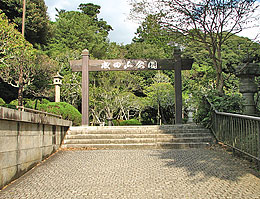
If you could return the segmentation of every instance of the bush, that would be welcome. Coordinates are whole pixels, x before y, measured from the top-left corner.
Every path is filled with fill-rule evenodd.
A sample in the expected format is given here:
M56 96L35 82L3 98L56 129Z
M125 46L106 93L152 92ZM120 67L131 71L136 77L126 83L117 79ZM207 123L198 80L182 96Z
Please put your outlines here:
M81 113L73 106L65 102L51 102L47 103L47 101L44 101L44 102L38 105L38 109L42 111L43 111L59 115L61 115L63 119L70 120L72 121L75 126L81 125Z
M212 110L207 100L208 99L214 106L216 110L221 112L236 113L241 113L243 109L243 100L241 95L240 94L226 95L221 96L217 91L213 90L209 92L208 91L207 97L208 98L206 99L204 95L199 95L197 100L199 102L197 107L197 111L194 117L195 122L200 123L201 123L207 126L209 124L211 117L211 112Z
M81 114L76 108L69 104L64 102L49 102L48 100L44 99L40 101L39 100L37 106L37 110L43 111L45 112L52 113L57 115L61 115L63 119L70 120L72 121L75 126L81 125ZM26 99L27 98L23 99L24 107L27 108L33 109L35 108L36 100ZM8 105L4 105L9 108L16 108L16 107L18 104L18 100L14 100L7 106Z
M120 123L125 120L114 120L112 121L114 126L120 126Z
M141 125L143 124L136 119L131 119L129 120L120 121L119 124L120 126L124 126L137 125Z
M5 101L1 98L0 99L0 106L1 106L5 105Z

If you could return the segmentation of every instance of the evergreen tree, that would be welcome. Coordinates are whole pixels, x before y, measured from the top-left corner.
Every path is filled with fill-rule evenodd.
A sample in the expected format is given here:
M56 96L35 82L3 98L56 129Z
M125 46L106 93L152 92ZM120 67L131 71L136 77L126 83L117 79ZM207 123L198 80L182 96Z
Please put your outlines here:
M47 40L48 37L50 33L49 22L49 18L47 14L47 7L45 4L44 0L27 0L26 7L26 11L25 32L25 36L26 40L27 40L34 45L41 44L46 44ZM18 25L17 29L21 32L22 27L22 23L23 1L17 0L1 0L0 3L0 10L2 10L11 21L12 22Z

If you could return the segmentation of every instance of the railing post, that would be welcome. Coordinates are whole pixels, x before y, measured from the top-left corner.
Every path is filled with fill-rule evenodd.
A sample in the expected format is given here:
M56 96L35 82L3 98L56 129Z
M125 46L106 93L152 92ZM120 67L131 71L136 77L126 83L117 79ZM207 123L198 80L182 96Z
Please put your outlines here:
M257 128L257 144L258 148L257 149L258 153L258 157L257 166L258 170L260 170L260 130L259 123L260 123L258 120L257 125L258 123Z

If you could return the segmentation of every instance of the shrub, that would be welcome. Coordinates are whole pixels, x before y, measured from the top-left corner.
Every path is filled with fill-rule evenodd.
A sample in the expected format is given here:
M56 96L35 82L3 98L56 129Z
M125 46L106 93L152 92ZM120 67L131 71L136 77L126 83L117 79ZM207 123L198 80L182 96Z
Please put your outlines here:
M35 100L32 100L27 98L23 98L23 106L26 108L34 109L35 107L35 102L36 104ZM11 101L10 104L12 106L18 106L18 99Z
M0 99L0 106L1 106L5 105L5 101L1 98Z
M38 105L39 110L55 114L60 115L61 115L63 119L71 120L75 126L81 125L81 113L73 106L65 102L51 102L47 103L47 101L44 101L43 105L42 103Z
M136 119L132 119L128 120L120 121L119 125L122 126L138 125L142 125L143 124Z
M42 101L38 101L37 107L37 111L38 110L46 112L51 113L58 115L61 115L63 119L70 120L72 121L75 126L81 125L81 114L76 108L69 104L64 102L51 102L45 99L40 100ZM25 109L26 108L34 109L35 108L36 100L26 99L27 98L23 99ZM16 108L16 107L18 104L18 100L13 100L9 105L5 105L6 107L11 108Z
M114 120L112 121L114 126L120 126L120 123L124 121L125 120L116 119L118 120Z
M207 100L208 99L213 105L215 109L221 112L236 113L241 113L243 109L243 100L241 95L240 94L226 95L221 96L217 91L213 90L209 92L208 91L207 98L207 99L206 99L204 95L200 95L198 98L198 102L197 111L194 117L195 122L200 123L201 123L207 126L209 124L211 116L211 108Z

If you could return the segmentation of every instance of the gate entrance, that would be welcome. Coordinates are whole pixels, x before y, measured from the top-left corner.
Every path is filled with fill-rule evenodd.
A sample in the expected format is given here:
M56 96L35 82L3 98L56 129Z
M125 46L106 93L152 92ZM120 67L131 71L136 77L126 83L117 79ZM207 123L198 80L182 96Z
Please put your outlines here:
M82 72L82 125L89 126L89 71L132 71L155 70L175 70L175 124L182 124L182 89L181 74L181 70L190 70L192 66L193 61L192 59L182 58L181 57L180 51L174 51L174 59L124 59L102 60L89 60L89 52L86 48L82 53L82 60L75 60L69 61L73 72Z

